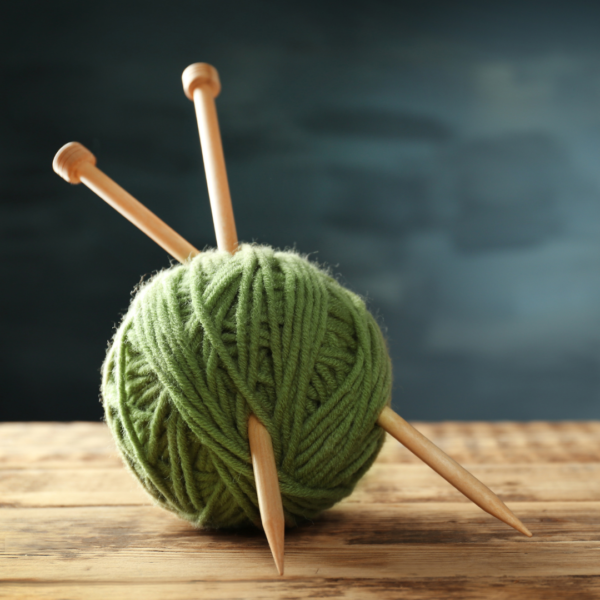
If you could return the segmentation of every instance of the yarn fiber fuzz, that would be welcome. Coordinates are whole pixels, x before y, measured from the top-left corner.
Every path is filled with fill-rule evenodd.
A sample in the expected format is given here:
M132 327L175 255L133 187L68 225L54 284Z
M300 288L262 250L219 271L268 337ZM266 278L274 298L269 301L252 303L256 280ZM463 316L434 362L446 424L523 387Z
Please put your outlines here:
M384 432L375 422L391 395L391 367L385 340L363 301L314 264L295 253L276 251L266 246L244 245L233 256L219 250L202 253L187 263L164 270L140 286L112 341L103 368L102 394L107 422L127 465L158 504L200 527L234 527L261 522L248 441L248 417L253 413L265 425L272 439L287 525L313 517L351 493L358 480L372 464L383 442Z

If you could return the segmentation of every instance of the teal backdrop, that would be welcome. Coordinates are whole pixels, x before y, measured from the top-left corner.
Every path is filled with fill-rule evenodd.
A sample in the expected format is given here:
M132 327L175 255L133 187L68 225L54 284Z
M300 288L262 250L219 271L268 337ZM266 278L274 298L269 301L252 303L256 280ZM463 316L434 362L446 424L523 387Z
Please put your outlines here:
M78 2L4 2L0 11L0 324L1 420L101 419L100 369L114 326L129 305L130 292L143 276L170 265L169 256L83 186L70 186L51 171L53 154L67 141L79 140L95 153L101 168L200 249L215 244L193 108L181 88L180 73L191 62L208 61L219 69L223 87L217 103L240 239L296 249L330 265L349 288L363 296L385 329L394 365L394 406L405 418L425 420L600 419L600 9L595 2L336 2L314 1Z

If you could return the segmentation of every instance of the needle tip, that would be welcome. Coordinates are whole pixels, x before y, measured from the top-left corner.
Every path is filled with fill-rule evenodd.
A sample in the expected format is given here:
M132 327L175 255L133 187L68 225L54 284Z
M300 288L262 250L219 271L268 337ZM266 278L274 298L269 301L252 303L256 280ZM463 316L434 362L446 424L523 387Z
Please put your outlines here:
M275 561L277 570L279 575L283 577L284 571L284 562L283 555L279 556L281 557L275 557Z
M515 515L510 512L508 508L507 509L510 514L510 519L501 519L518 531L524 535L528 537L532 537L533 535L529 530Z
M283 522L279 522L277 523L270 523L263 525L265 530L266 535L279 576L284 574L284 549L285 531Z

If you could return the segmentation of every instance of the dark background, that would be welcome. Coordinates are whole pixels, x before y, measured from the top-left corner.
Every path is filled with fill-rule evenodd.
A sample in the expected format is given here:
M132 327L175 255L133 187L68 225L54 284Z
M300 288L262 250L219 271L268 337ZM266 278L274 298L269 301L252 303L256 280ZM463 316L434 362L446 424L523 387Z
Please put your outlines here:
M72 2L4 2L0 11L0 213L1 357L0 420L100 419L99 372L108 340L140 276L169 265L169 256L83 186L70 186L50 170L57 148L75 139L95 152L100 167L199 248L215 245L192 103L184 97L179 76L188 64L205 60L218 68L224 89L217 101L240 240L295 248L333 266L348 286L365 297L386 328L395 368L395 409L409 419L600 419L600 10L597 2L330 2L320 1Z

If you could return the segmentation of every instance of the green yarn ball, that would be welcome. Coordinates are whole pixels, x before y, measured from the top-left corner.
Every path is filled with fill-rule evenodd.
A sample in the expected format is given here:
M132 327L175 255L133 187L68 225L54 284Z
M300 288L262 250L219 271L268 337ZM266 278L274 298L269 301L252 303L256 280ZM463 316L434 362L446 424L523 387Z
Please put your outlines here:
M287 525L310 519L351 493L357 482L372 464L384 440L384 432L375 422L391 395L391 366L386 344L378 326L360 298L340 285L324 271L295 253L277 251L265 246L242 245L234 256L220 251L204 252L187 263L160 272L139 288L113 339L103 366L102 393L107 422L127 465L158 504L200 527L235 527L261 522L249 448L247 426L249 415L254 413L271 434Z

